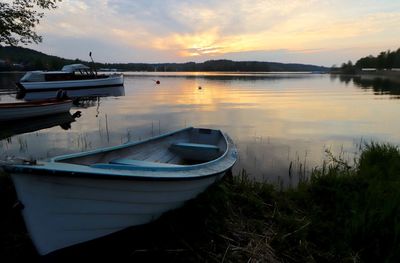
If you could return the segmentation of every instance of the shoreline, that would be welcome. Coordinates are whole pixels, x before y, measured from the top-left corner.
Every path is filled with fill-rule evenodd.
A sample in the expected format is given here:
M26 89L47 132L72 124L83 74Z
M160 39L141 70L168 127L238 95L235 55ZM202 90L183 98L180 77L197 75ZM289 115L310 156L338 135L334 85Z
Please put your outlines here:
M183 207L165 214L157 221L143 226L131 228L109 236L61 250L44 257L38 257L27 234L20 213L13 206L16 197L9 176L0 174L1 209L7 213L0 219L1 244L0 259L59 262L61 260L86 257L91 259L118 258L142 261L185 262L305 262L379 261L395 262L400 259L399 221L396 211L400 211L400 197L398 193L400 164L400 151L398 146L371 143L362 149L360 157L353 167L339 157L328 155L328 160L314 169L310 178L301 182L297 186L284 189L270 183L255 181L244 171L233 177L227 176L195 199L188 202Z
M357 76L361 76L377 78L382 77L393 78L395 79L400 78L400 69L399 71L385 70L364 71L363 71L357 70L356 72L352 74L340 72L339 71L337 72L333 71L329 73L332 75L340 75Z

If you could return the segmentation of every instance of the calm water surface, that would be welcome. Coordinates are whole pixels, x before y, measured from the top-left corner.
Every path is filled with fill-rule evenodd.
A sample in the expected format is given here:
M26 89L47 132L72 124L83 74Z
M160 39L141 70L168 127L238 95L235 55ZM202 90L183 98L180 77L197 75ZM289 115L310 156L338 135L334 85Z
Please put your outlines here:
M291 183L304 173L308 174L314 166L321 164L326 155L324 150L329 149L335 154L341 153L351 161L361 144L372 140L400 144L400 124L398 114L400 109L399 84L381 81L332 77L328 75L310 74L241 74L187 73L125 73L125 83L123 87L96 90L98 97L83 100L79 106L74 106L68 114L32 120L26 120L6 125L0 123L0 159L13 156L41 159L57 155L124 143L128 141L136 141L167 132L191 126L221 129L231 135L239 150L239 160L235 168L236 173L244 169L254 177L275 182ZM13 84L22 74L4 74L0 75L0 103L17 100ZM44 94L36 93L25 94L24 100L40 98ZM73 121L71 114L81 110L81 116ZM289 176L290 165L294 176ZM155 80L161 81L160 85L156 85Z

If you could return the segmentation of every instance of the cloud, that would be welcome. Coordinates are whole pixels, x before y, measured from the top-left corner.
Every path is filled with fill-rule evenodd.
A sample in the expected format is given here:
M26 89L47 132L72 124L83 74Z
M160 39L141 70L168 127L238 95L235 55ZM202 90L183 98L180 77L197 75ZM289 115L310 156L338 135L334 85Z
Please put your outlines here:
M85 1L71 0L61 2L58 9L46 12L46 16L38 29L46 41L41 45L46 45L48 39L92 39L93 45L101 46L105 53L114 54L115 50L111 52L106 49L118 49L126 53L118 55L126 60L137 58L143 61L152 61L158 58L171 58L175 61L223 57L229 54L260 52L273 52L277 50L288 50L293 53L299 50L336 50L354 46L363 48L380 46L386 49L397 44L396 38L400 33L400 3L396 1L362 0L354 4L344 0L328 1L305 0L301 1L283 0L238 0L224 1L208 0L202 1L188 0L184 1L174 0L163 1L159 0L98 0L89 0ZM107 58L105 54L105 60L115 60L115 56ZM60 51L60 55L66 54L66 50Z

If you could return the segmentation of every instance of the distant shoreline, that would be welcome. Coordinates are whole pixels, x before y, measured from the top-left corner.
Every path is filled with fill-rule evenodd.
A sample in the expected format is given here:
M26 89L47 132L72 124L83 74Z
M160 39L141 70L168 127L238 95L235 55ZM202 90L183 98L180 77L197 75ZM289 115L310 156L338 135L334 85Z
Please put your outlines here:
M177 71L190 72L202 72L206 71L227 72L237 71L242 72L275 72L279 71L296 72L330 72L329 68L321 66L297 63L287 63L260 61L234 61L226 59L222 59L208 60L203 62L159 63L143 63L139 62L123 63L102 63L85 61L77 59L73 60L45 54L31 49L20 47L12 47L8 46L0 48L0 70L38 70L42 69L53 70L58 70L68 64L81 63L104 69L108 71L124 71L173 72Z
M335 75L343 75L358 76L376 78L380 78L382 77L394 79L399 79L400 77L400 71L385 70L365 71L361 71L359 70L354 73L350 74L351 73L345 73L338 71L334 71L330 72L330 74Z
M150 75L159 74L178 74L176 73L183 74L196 74L200 73L204 74L223 75L244 75L248 74L253 75L276 74L329 74L329 72L309 71L136 71L127 70L123 71L118 71L116 72L129 73L145 73ZM29 70L19 70L7 71L8 70L1 71L0 69L0 73L25 73ZM98 74L99 73L111 74L115 72L103 71L98 71Z

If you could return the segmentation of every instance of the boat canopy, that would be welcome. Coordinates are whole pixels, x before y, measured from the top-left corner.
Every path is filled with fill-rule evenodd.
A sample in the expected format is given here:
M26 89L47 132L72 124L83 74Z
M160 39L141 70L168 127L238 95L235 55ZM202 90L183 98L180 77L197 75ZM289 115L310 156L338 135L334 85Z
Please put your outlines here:
M62 69L62 71L66 72L70 72L71 73L78 70L86 70L91 68L87 66L82 64L72 64L70 65L65 65Z
M43 71L29 71L21 78L20 82L28 82L26 81L35 82L40 82L45 81L45 77L44 76Z

